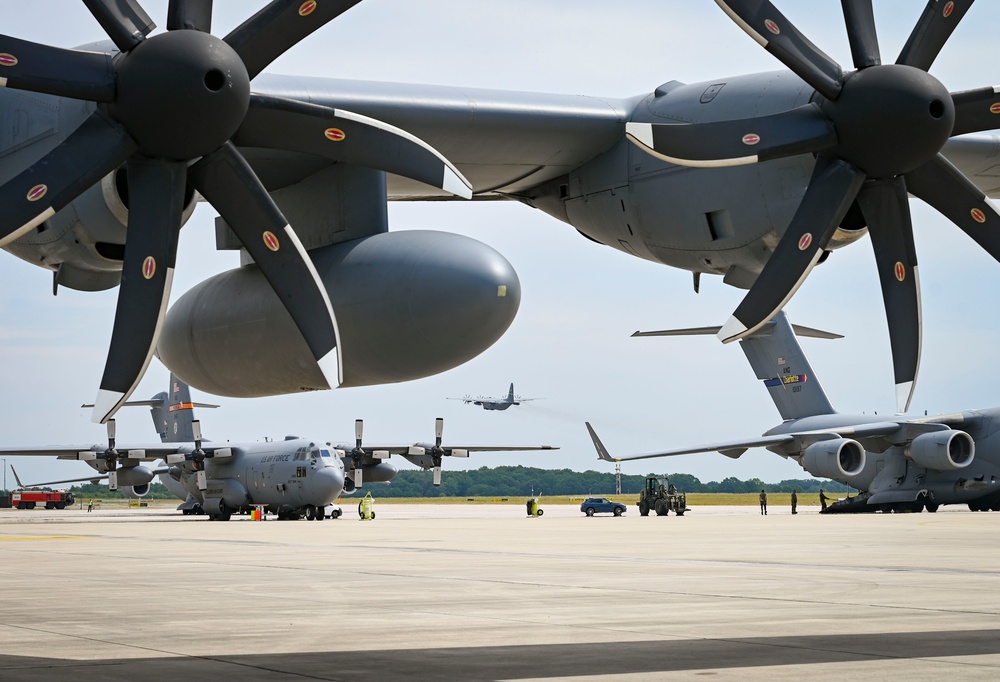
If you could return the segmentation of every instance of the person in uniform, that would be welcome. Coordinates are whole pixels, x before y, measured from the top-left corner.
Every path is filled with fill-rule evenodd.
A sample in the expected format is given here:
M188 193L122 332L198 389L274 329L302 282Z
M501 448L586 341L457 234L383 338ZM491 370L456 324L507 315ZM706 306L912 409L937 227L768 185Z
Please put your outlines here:
M761 512L762 516L767 514L767 497L766 493L763 488L760 493L759 498Z
M821 511L827 509L827 502L829 498L826 496L823 489L820 489L819 494L820 501L821 507Z
M797 491L793 489L791 496L791 511L792 515L797 514Z

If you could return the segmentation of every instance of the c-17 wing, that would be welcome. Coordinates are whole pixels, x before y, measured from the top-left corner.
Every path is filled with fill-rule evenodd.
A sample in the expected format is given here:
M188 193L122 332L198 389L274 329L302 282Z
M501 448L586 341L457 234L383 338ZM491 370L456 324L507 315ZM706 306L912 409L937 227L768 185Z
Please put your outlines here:
M796 435L782 435L762 436L757 438L701 445L696 447L667 450L660 452L643 454L625 457L612 457L589 422L585 423L597 450L599 458L605 461L616 462L652 458L700 453L717 452L732 458L738 458L747 450L754 447L766 447L786 444L796 440Z

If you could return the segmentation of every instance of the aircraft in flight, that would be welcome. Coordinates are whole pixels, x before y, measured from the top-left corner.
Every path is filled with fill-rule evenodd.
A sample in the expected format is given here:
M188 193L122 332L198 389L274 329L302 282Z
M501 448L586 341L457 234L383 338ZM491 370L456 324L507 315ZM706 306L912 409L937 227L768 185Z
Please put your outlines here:
M519 396L515 396L513 383L511 382L507 395L501 398L494 398L481 396L474 398L470 396L466 396L460 399L465 404L473 404L489 411L503 411L512 406L517 406L524 402L538 400L535 398L523 398Z
M898 407L905 412L913 394L921 348L920 297L908 199L910 193L936 208L996 259L1000 254L1000 217L986 196L1000 196L994 161L1000 97L994 87L951 93L927 72L973 3L929 1L894 64L883 64L869 1L843 3L854 69L845 70L815 46L768 0L716 0L723 11L789 70L721 78L699 83L666 82L648 94L621 99L278 76L262 73L275 58L360 2L275 0L221 39L211 35L211 2L171 0L163 33L135 0L90 0L87 6L111 40L83 51L0 37L0 118L26 123L0 132L0 247L53 272L54 285L95 291L121 285L112 339L93 417L104 422L128 399L153 353L192 385L215 394L246 397L405 381L441 372L479 355L505 332L518 308L521 287L510 264L492 248L469 238L425 230L388 232L386 200L518 200L571 225L587 238L634 256L693 272L696 290L704 273L749 291L719 335L724 342L743 338L767 322L829 253L871 234L887 313ZM243 266L202 281L166 311L180 227L201 199L219 211L218 247L243 251Z
M967 504L972 511L1000 510L1000 437L993 425L1000 416L1000 408L996 408L914 418L840 414L835 411L800 346L795 334L825 338L838 338L832 334L789 324L784 311L739 342L758 379L763 381L784 422L757 437L624 457L612 456L588 422L587 427L600 459L613 462L711 452L738 459L749 448L764 447L780 456L795 460L812 476L832 479L858 489L861 493L830 505L829 512L936 511L943 504ZM718 333L718 326L635 334L641 336L674 336Z
M385 460L396 454L424 469L433 470L433 485L440 485L443 457L468 457L470 452L556 450L555 446L443 446L443 419L436 419L436 437L433 443L363 446L363 420L356 420L356 443L342 445L290 436L281 441L243 443L202 440L200 421L193 418L195 407L218 407L192 401L188 384L171 374L169 392L161 392L149 400L128 401L125 406L148 406L161 443L151 444L119 445L115 438L115 420L108 420L108 444L57 446L1 447L0 454L15 456L45 456L85 461L96 470L94 476L34 484L48 485L108 479L110 488L126 487L131 497L145 497L155 476L183 501L179 508L185 512L207 513L211 519L228 520L232 514L260 504L280 519L324 519L326 506L368 482L391 482L398 470ZM165 460L167 466L151 469L142 463Z

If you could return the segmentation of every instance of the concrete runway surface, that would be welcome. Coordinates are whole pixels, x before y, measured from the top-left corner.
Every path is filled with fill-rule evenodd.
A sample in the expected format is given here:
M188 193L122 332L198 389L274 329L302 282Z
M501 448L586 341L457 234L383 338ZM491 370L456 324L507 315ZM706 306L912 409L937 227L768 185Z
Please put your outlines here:
M624 517L585 517L574 507L546 505L543 518L526 518L524 505L378 505L374 521L359 522L351 500L344 503L345 516L337 521L253 522L242 516L224 524L165 510L33 511L0 510L0 680L242 680L517 680L810 679L998 680L1000 670L1000 514L945 510L936 513L823 517L803 506L798 516L774 507L766 518L750 507L701 507L680 518L639 517L633 505Z

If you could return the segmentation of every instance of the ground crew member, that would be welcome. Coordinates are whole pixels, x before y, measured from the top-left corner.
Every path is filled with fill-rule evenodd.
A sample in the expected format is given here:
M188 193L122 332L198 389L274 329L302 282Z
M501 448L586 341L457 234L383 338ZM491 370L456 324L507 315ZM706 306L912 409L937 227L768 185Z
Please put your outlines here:
M797 491L793 489L791 496L791 511L792 515L797 514Z
M762 516L767 514L767 496L765 490L762 489L759 496L760 506Z
M88 513L89 513L93 511L94 504L93 500L90 500L88 506L88 510L87 508Z
M823 489L820 489L819 494L820 501L821 505L821 511L826 510L827 508L827 502L829 498L824 493Z

